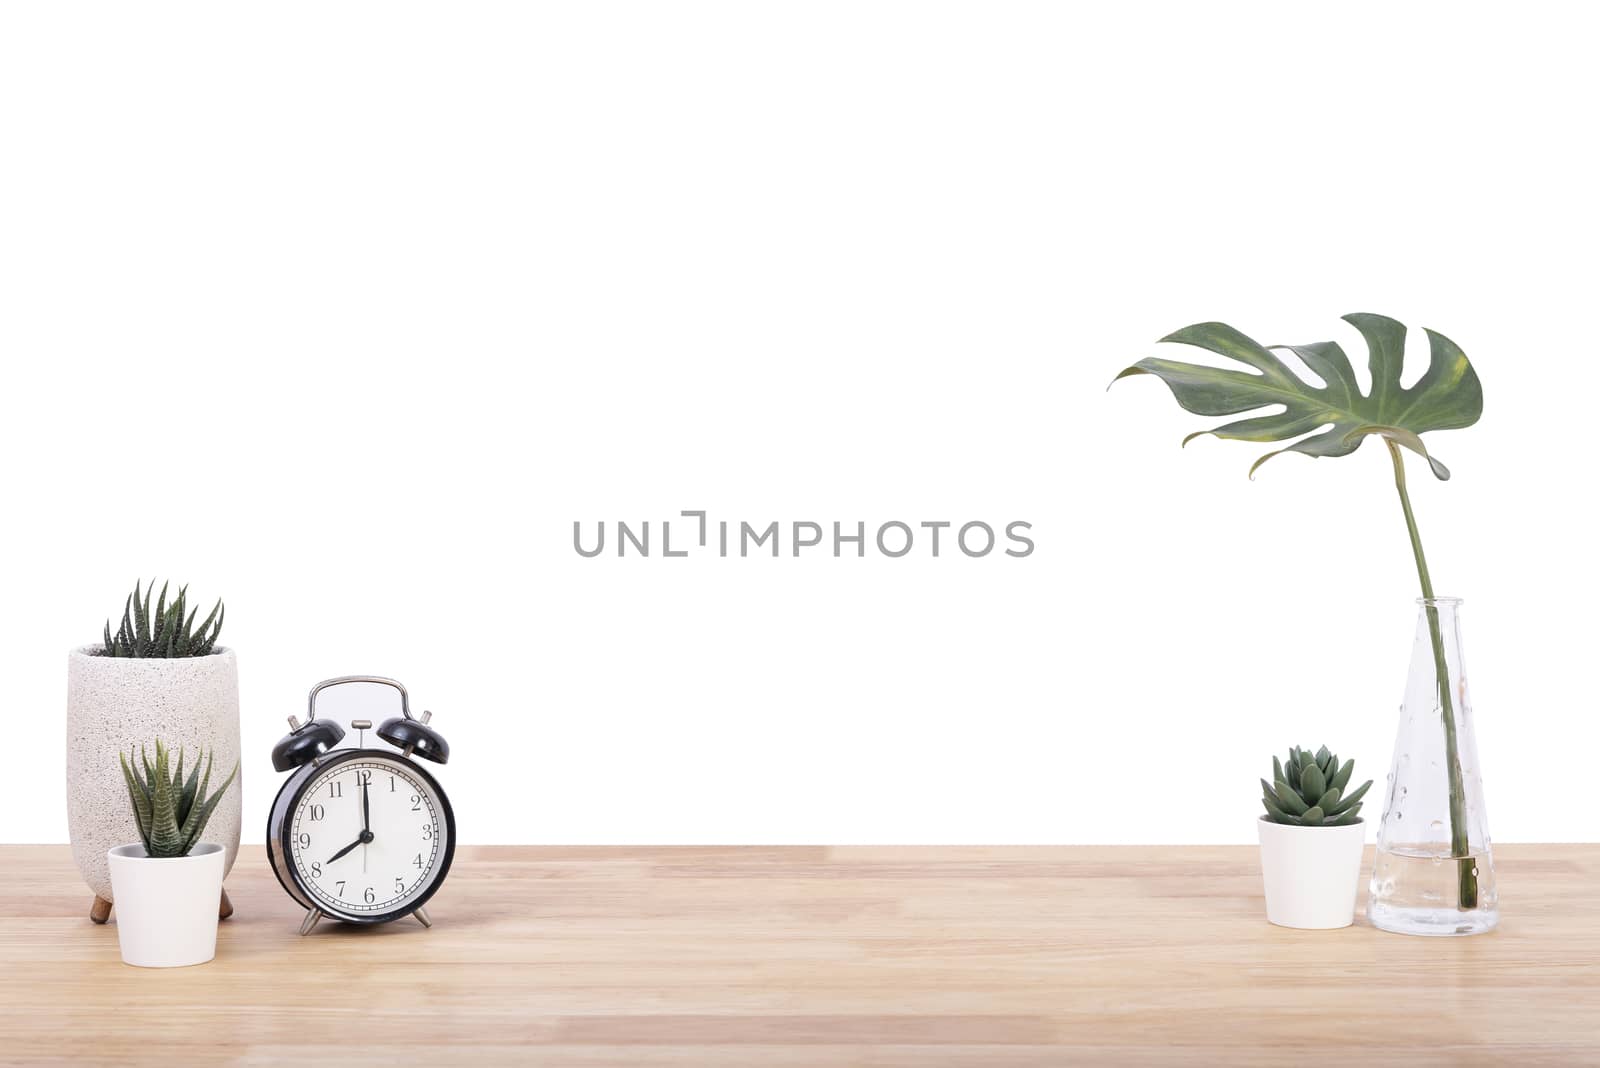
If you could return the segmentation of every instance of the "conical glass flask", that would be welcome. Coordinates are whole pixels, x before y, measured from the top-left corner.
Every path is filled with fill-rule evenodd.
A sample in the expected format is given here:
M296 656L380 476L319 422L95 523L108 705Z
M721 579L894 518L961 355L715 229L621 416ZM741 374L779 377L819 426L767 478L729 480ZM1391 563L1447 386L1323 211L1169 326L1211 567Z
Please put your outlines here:
M1415 640L1383 814L1378 831L1375 863L1370 885L1369 918L1374 926L1391 932L1426 935L1462 935L1488 932L1498 923L1497 892L1458 621L1459 598L1420 599Z

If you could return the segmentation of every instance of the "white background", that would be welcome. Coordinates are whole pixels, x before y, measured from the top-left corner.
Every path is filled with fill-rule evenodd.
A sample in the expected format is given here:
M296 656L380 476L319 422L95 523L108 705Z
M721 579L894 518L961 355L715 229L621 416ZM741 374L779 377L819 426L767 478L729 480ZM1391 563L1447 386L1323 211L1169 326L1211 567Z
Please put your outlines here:
M1457 477L1438 484L1413 465L1416 504L1440 593L1461 594L1492 831L1499 840L1594 839L1588 755L1600 748L1594 692L1592 449L1596 390L1595 30L1580 7L1436 5L417 5L9 4L0 19L0 433L4 446L0 660L8 743L5 839L61 841L66 650L95 638L139 574L186 580L201 600L223 595L242 673L247 838L278 786L267 753L318 678L371 671L405 680L456 750L441 774L470 842L1249 841L1270 752L1326 741L1382 782L1410 651L1416 581L1382 449L1336 461L1281 457L1247 480L1256 445L1203 439L1154 378L1105 385L1177 326L1220 318L1269 343L1341 339L1364 370L1364 349L1338 315L1365 309L1444 331L1468 351L1486 384L1483 422L1430 440ZM1031 558L580 559L571 548L572 521L666 519L695 507L733 521L1029 520L1039 548Z

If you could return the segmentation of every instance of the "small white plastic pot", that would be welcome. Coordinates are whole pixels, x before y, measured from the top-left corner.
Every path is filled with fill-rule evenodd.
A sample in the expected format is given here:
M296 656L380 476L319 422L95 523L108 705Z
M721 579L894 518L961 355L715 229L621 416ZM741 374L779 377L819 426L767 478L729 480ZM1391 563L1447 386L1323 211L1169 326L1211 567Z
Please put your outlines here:
M1268 921L1279 926L1304 929L1332 929L1352 924L1362 865L1365 831L1364 821L1345 826L1311 827L1279 824L1260 817L1258 824L1262 873Z
M107 857L114 898L116 925L123 962L140 967L180 967L206 963L214 958L218 928L218 906L224 873L225 852L221 844L199 843L186 857L150 858L140 842L108 849Z

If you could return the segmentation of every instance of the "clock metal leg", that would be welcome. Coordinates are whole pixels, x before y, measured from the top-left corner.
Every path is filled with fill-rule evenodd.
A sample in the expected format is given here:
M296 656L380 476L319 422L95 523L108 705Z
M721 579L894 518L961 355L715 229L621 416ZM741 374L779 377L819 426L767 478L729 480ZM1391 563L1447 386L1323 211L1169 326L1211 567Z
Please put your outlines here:
M414 917L426 928L431 928L432 924L431 919L423 908L419 907L413 911Z
M313 908L308 911L300 927L299 932L303 936L309 934L324 914L320 910Z
M112 903L96 895L92 904L89 914L90 919L97 924L106 924L112 908Z
M233 914L234 909L224 887L221 892L219 904L219 919L227 919Z

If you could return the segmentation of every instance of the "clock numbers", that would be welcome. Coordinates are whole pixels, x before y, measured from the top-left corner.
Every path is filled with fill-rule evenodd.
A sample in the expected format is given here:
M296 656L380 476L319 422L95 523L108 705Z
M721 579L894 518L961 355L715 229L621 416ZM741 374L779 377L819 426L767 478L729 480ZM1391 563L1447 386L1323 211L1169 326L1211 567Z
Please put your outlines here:
M310 822L318 822L323 820L325 816L325 807L321 804L312 804L309 808L308 813Z
M343 794L342 786L342 782L336 779L328 781L330 798L342 798Z

